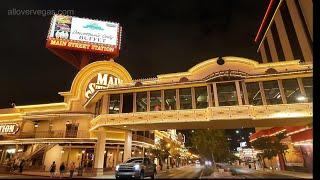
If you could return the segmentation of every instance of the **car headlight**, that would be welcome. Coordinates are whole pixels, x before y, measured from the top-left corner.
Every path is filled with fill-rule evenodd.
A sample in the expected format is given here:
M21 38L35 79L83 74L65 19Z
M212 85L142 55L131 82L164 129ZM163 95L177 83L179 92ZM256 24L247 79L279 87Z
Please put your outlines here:
M140 166L141 165L137 164L135 166L134 164L134 168L136 171L140 170Z
M115 169L117 172L119 168L119 165L117 165Z

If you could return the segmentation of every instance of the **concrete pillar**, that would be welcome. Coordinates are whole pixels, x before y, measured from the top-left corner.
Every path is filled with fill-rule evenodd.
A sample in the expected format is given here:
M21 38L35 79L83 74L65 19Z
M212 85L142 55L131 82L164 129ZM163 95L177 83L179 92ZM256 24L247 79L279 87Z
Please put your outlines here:
M265 50L264 43L262 42L261 41L260 52L263 63L268 63L267 56Z
M278 62L279 60L275 45L273 37L271 30L271 28L267 31L266 38L267 36L267 41L269 46L270 54L271 52L271 57L273 62Z
M299 2L302 12L303 15L306 23L307 25L308 30L312 40L313 42L313 1L311 0L299 0Z
M164 90L161 90L161 110L164 111L165 109L165 101L164 94Z
M106 136L105 129L103 127L99 127L97 134L97 141L94 152L94 167L97 171L97 176L99 175L103 175L104 156L104 153L106 141Z
M120 145L117 145L116 153L114 155L114 168L118 163L118 159L119 155Z
M102 99L102 105L101 114L108 114L109 112L109 103L110 97L109 99L109 94L107 94L103 96Z
M218 96L216 83L213 83L213 92L215 104L216 107L220 106L219 105Z
M262 100L263 104L263 105L267 105L267 103L264 89L263 84L263 82L259 82L259 86Z
M212 95L211 86L209 83L207 86L207 92L208 96L207 94L208 101L208 105L209 107L213 107Z
M294 60L294 58L292 50L288 37L287 32L284 25L283 19L281 13L281 11L278 11L274 18L274 19L279 36L280 41L282 48L282 49L284 53L285 60Z
M179 89L176 89L176 107L178 111L180 108L180 100Z
M289 13L293 22L293 24L301 49L304 59L307 62L312 62L313 60L313 56L312 49L307 39L308 38L306 32L307 31L303 28L303 24L302 21L299 16L299 12L298 11L297 6L293 0L286 0L287 6L289 10Z
M242 84L242 88L244 96L245 105L249 105L248 95L245 82L243 81L240 83Z
M192 101L192 109L196 109L196 103L195 92L195 88L193 87L191 87L191 91Z
M122 113L123 105L123 94L120 94L120 103L119 112Z
M239 105L243 105L241 95L241 93L239 81L235 81L236 89L238 103Z
M284 87L283 89L283 84L281 79L280 79L276 82L278 82L278 85L280 92L283 104L287 104L287 100L285 94Z
M124 150L124 156L123 160L125 161L129 159L130 157L131 159L132 143L132 131L125 131L125 135Z
M136 100L137 94L135 91L133 94L133 112L136 112L137 110L137 105Z
M147 112L151 111L150 110L150 91L147 91Z

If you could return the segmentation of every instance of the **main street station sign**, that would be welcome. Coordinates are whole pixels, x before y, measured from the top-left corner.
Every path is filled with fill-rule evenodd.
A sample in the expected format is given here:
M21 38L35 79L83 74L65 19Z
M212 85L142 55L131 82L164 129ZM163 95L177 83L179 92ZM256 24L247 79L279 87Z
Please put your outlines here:
M59 15L54 15L52 19L48 35L47 42L47 47L52 48L64 49L80 51L87 52L92 52L108 54L117 55L119 52L120 46L121 26L117 23L81 18L69 16Z
M98 73L97 76L92 79L91 80L88 85L85 92L85 96L88 100L96 90L101 89L106 89L113 86L118 86L116 85L122 84L123 81L121 79L114 76L110 74L104 73L106 74L100 73Z
M19 125L16 123L7 123L3 124L0 124L0 135L12 135L17 133L19 129Z

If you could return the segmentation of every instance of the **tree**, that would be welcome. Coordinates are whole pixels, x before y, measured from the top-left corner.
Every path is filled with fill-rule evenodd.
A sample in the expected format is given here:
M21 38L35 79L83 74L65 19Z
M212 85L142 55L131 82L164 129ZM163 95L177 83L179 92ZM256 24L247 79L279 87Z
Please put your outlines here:
M162 164L166 158L168 158L170 154L169 151L170 151L170 147L168 146L167 145L166 141L165 141L162 139L159 140L161 141L157 144L155 144L155 148L151 148L151 147L147 150L155 155L154 156L158 158L159 159L159 163L162 171Z
M200 156L212 161L221 162L226 162L230 160L231 160L232 154L229 149L229 145L224 130L217 130L210 129L206 130L196 130L192 133L191 138L192 145L197 151L200 155Z
M271 159L276 156L279 156L280 165L282 170L286 169L285 168L284 157L283 155L288 148L289 147L285 144L281 143L281 140L287 137L284 135L287 133L283 132L276 135L277 136L269 137L261 137L252 142L251 145L256 149L262 151L262 152L258 154L259 159L261 159L263 164L263 167L265 167L264 159L267 158L270 160Z

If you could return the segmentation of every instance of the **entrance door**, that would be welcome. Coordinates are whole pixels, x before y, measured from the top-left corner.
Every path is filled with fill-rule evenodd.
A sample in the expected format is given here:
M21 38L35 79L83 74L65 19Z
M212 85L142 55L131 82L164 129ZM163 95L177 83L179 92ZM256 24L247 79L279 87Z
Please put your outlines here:
M79 123L72 123L70 124L66 124L66 132L65 137L68 138L76 138L77 136L77 134Z

